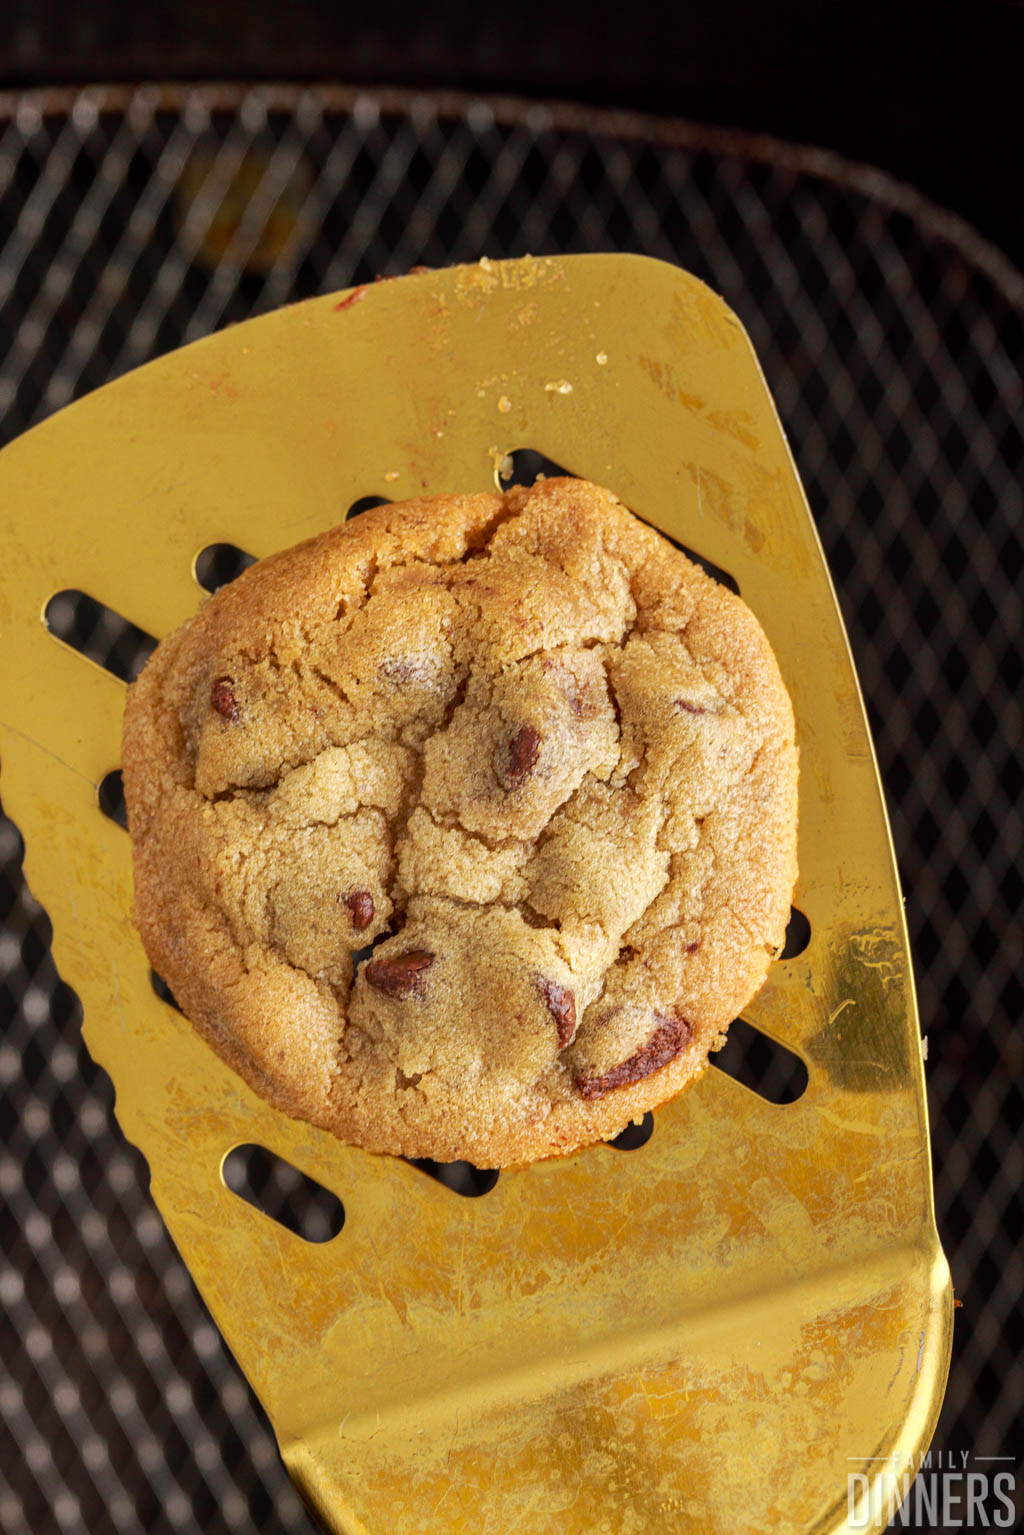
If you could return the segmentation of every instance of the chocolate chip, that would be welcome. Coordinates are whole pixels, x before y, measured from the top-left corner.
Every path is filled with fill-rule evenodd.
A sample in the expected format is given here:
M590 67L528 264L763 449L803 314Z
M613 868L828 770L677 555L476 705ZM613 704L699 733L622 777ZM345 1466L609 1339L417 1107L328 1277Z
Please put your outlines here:
M701 946L701 940L699 939L689 943L685 946L685 951L688 955L692 955L698 952Z
M707 712L704 707L698 705L689 700L678 698L674 700L675 707L683 710L691 714L700 715Z
M557 1049L562 1050L570 1041L576 1029L576 1013L575 1000L572 991L545 977L537 977L538 989L547 1007L556 1021L557 1035Z
M506 781L510 787L518 787L536 764L539 755L540 733L531 725L523 725L510 740Z
M617 1088L631 1085L648 1077L677 1057L691 1040L693 1031L690 1023L680 1017L668 1017L655 1013L658 1026L646 1045L625 1061L597 1078L576 1077L577 1089L584 1100L596 1099Z
M218 679L212 685L210 697L211 707L220 715L231 723L237 722L239 718L239 708L234 694L232 682L228 679Z
M358 932L364 931L372 922L375 912L375 904L371 893L364 889L356 889L344 897L344 903L351 915L354 929Z
M385 995L401 999L409 996L418 988L422 974L433 964L434 956L430 951L412 950L403 954L374 960L364 965L362 972L369 984Z

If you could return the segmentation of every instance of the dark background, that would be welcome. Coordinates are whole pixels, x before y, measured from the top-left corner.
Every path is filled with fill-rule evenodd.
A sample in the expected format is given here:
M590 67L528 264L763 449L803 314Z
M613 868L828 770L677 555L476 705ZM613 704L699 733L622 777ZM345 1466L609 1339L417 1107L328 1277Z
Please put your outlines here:
M583 248L640 250L690 268L720 291L749 329L790 438L832 569L871 719L907 904L927 1062L939 1229L960 1297L950 1384L933 1447L945 1453L1018 1457L1024 1388L1024 1172L1020 953L1024 537L1024 211L1019 81L1024 74L1024 4L949 4L613 6L418 9L383 0L364 9L299 2L124 6L13 0L0 13L0 198L0 445L82 392L195 336L277 304L414 265ZM256 1401L241 1380L148 1199L146 1166L117 1130L111 1084L83 1050L76 999L52 967L48 923L21 879L18 833L0 816L0 1529L13 1534L309 1532ZM223 224L214 175L191 187L182 169L193 151L216 169L230 144L244 151L264 188L284 162L305 166L291 258L214 247L185 227L190 207ZM141 80L284 81L280 88L78 95L80 83ZM75 616L96 659L128 666L125 637L84 607ZM447 89L588 105L530 112L512 100L443 98ZM367 86L359 103L345 90L303 96L287 84L307 80ZM415 87L424 97L374 92L376 83Z
M1024 145L1019 98L1024 67L1024 4L1019 0L876 0L840 4L811 0L738 0L573 4L534 0L498 5L462 0L434 5L388 0L358 5L307 0L159 0L133 5L117 0L7 0L0 22L0 86L149 80L308 80L514 93L632 108L743 128L827 147L878 164L962 213L1024 265Z

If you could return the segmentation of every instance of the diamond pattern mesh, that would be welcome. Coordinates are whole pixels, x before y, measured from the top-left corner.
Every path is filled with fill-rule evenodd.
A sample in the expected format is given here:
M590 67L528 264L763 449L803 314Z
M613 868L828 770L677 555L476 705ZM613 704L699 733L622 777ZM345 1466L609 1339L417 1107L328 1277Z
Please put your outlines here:
M0 100L0 437L6 441L77 395L165 350L283 302L416 265L588 248L638 250L687 266L719 290L748 326L791 440L833 571L870 711L907 901L928 1062L940 1229L964 1303L936 1448L1010 1455L1023 1391L1021 1079L1021 634L1024 283L970 232L885 178L819 154L674 124L516 104L264 87L129 91ZM12 1531L311 1531L258 1405L229 1358L147 1196L147 1168L115 1128L112 1086L81 1045L77 1002L53 969L47 920L21 881L19 835L0 820L0 1007L0 1193L2 1197L0 1527ZM53 623L76 621L130 670L124 638L64 597Z

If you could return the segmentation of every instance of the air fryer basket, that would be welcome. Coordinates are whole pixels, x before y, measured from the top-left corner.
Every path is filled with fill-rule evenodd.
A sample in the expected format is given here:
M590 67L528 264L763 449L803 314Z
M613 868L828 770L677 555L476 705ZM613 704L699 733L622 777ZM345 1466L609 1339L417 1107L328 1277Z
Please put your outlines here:
M1019 900L1019 810L1008 768L1019 745L1020 389L1020 280L970 234L883 179L827 160L669 124L589 119L539 108L270 91L132 94L8 102L0 139L3 322L9 338L1 399L5 439L84 390L181 341L284 300L415 264L548 249L638 247L691 267L720 290L748 324L788 429L842 598L875 733L905 885L929 1060L940 1225L968 1311L936 1446L1005 1454L1020 1395L1019 1377L997 1363L1019 1355L1019 1153L1011 1137L1021 1109L1010 1025L1021 1009L1005 935ZM82 1048L73 998L58 982L47 952L48 927L17 878L18 840L6 823L11 909L0 955L12 1008L3 1039L5 1251L4 1434L11 1439L0 1459L0 1517L6 1528L294 1528L303 1520L260 1417L146 1199L142 1166L113 1125L111 1088ZM98 622L89 640L131 668L130 640ZM241 221L223 201L241 190Z

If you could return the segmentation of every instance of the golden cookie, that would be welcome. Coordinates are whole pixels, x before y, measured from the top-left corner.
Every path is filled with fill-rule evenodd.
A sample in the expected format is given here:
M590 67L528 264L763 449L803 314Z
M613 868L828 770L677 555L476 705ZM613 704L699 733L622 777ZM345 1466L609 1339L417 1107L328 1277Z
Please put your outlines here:
M616 1132L690 1082L762 981L784 935L795 874L797 763L792 710L768 643L749 609L599 487L565 478L507 493L440 497L380 508L251 568L159 647L127 699L122 767L134 853L137 919L149 957L199 1031L255 1088L282 1109L373 1150L498 1166L570 1151Z

